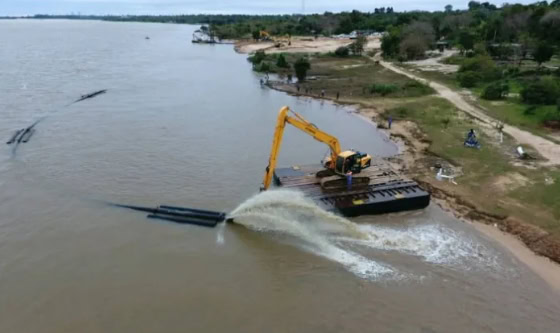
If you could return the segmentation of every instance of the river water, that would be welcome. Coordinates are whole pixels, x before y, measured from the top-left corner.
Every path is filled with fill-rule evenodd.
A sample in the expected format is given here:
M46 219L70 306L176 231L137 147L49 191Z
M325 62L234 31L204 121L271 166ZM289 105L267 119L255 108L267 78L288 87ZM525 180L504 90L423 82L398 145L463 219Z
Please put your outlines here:
M344 148L356 148L380 157L394 155L398 149L381 133L343 107L304 98L296 98L261 87L244 56L236 54L230 45L192 45L189 39L195 27L181 25L62 21L21 20L0 22L0 132L6 139L16 130L43 118L30 142L14 148L5 144L0 151L0 332L504 332L556 332L560 326L560 296L502 247L432 205L422 211L346 220L320 211L296 192L272 191L256 196L267 161L276 115L281 106L288 105L325 130L338 136ZM139 213L111 207L107 202L153 206L164 203L233 212L241 224L209 229L151 221ZM288 127L278 165L319 162L327 151L325 146ZM83 94L105 88L107 93L86 101L67 105Z

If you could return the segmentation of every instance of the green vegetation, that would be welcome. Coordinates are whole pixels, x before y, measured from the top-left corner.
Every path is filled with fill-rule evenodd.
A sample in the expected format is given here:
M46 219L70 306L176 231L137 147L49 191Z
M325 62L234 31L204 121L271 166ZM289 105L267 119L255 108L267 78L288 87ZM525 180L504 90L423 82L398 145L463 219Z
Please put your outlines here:
M344 47L344 46L336 49L334 54L338 57L348 57L350 53L350 51L348 47Z
M305 80L308 70L311 69L311 65L309 61L306 57L300 57L294 64L294 68L296 76L300 82L306 81Z
M301 88L311 94L318 94L324 89L327 97L335 98L338 92L341 99L356 98L368 100L383 96L392 98L401 97L413 97L433 94L434 90L426 85L395 73L377 64L368 57L358 56L339 57L333 55L318 55L305 57L310 63L311 67L306 74L313 77L313 80L307 80L301 84ZM287 54L286 58L289 63L297 62L299 55ZM286 74L291 72L285 71L279 73ZM266 55L273 59L275 55Z
M365 46L367 43L367 39L363 36L358 36L356 40L349 46L349 50L351 50L354 55L362 55L362 54L364 51Z
M508 82L502 82L498 81L492 83L485 87L483 91L481 96L483 99L490 100L498 100L506 98L510 90Z
M276 66L280 68L289 68L289 64L288 64L284 55L282 54L280 54L277 59Z
M475 87L477 83L481 80L481 75L476 72L472 71L465 71L459 74L458 73L457 78L461 87L467 88L471 88Z
M546 76L538 79L534 82L528 84L521 92L521 98L524 103L531 104L541 104L550 105L555 103L560 95L560 80L551 76Z

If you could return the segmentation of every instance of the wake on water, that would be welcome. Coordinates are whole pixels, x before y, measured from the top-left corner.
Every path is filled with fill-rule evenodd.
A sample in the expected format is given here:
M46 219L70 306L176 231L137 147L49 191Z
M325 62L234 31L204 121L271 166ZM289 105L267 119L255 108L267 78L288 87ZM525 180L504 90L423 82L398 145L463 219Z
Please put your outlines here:
M468 261L475 264L495 265L496 257L484 246L453 230L439 225L422 225L409 228L396 229L384 226L368 225L359 225L322 209L300 192L292 190L281 189L259 193L238 206L230 215L237 223L255 231L287 234L302 241L301 248L340 264L353 273L361 277L370 279L383 278L399 278L403 276L394 268L385 263L381 263L350 250L347 245L356 245L383 251L394 251L417 256L430 263L465 267L467 265L459 265Z

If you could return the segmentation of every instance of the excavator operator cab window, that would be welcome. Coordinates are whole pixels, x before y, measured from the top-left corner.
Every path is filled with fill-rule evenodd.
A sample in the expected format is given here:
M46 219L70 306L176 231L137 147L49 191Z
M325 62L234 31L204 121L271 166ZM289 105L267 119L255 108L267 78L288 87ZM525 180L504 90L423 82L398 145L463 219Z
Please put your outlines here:
M354 155L353 155L348 158L350 161L351 171L354 173L359 173L361 170L361 156L360 156L356 154Z
M361 156L356 155L352 155L345 158L341 156L338 157L336 163L335 169L336 173L341 174L346 174L349 170L353 173L359 173L361 170Z

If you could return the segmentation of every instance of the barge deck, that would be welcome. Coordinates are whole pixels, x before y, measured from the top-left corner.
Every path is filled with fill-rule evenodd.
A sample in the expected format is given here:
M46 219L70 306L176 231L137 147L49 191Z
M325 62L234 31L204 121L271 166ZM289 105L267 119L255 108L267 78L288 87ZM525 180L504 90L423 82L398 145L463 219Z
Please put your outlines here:
M351 188L335 192L323 190L320 184L320 179L315 176L317 172L324 169L321 165L314 165L296 166L288 168L275 168L274 173L274 181L277 186L299 190L314 201L321 207L329 211L336 211L345 216L351 216L378 214L426 208L430 201L430 194L422 189L416 182L397 173L385 160L375 160L369 168L362 170L360 174L356 175L362 177L366 176L371 179L366 188L362 187L355 190Z

